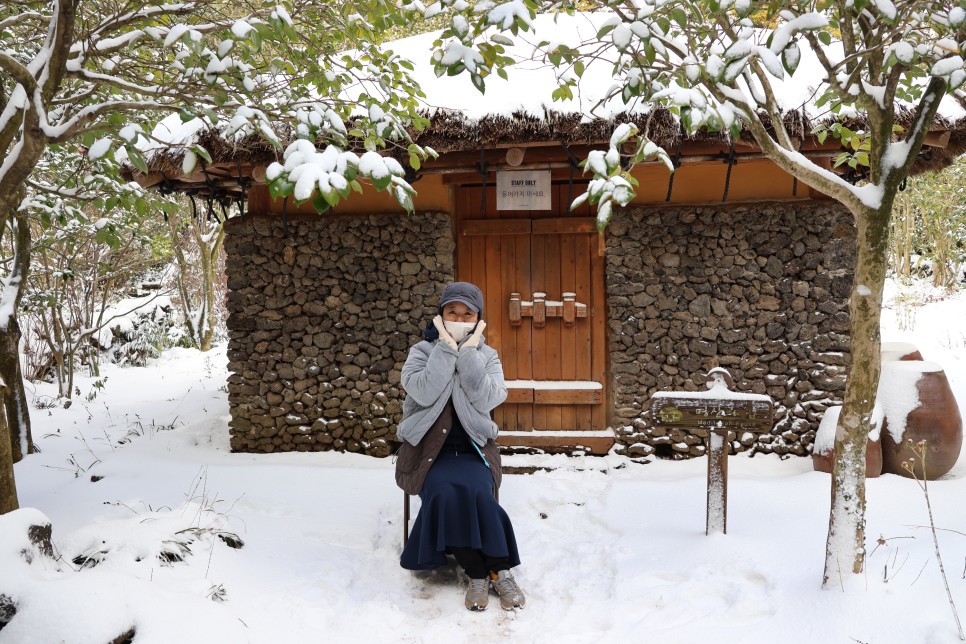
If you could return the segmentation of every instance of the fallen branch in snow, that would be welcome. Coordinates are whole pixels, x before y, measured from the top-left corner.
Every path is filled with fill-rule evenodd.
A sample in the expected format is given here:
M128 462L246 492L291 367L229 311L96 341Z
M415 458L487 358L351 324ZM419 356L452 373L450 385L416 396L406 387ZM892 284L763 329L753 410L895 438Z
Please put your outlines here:
M911 440L907 443L915 456L902 463L902 468L909 472L924 493L929 519L929 524L932 533L936 557L947 595L957 627L960 640L966 641L966 635L963 630L957 610L950 589L942 561L938 540L937 531L933 517L926 479L918 477L915 462L918 458L921 473L926 471L926 441L921 441L914 445Z

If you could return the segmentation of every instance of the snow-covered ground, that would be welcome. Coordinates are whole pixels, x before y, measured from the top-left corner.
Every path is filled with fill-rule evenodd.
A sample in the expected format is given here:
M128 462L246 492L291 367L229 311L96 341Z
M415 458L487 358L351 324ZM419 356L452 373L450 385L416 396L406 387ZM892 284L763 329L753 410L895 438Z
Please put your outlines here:
M557 460L558 470L505 477L501 500L514 522L523 560L515 575L529 598L525 609L504 613L495 598L484 614L463 608L464 579L450 569L417 576L400 568L402 503L389 460L335 453L233 454L228 451L225 348L204 355L188 350L169 351L147 368L106 368L103 388L82 377L73 406L33 410L34 436L42 451L15 466L20 499L23 510L0 518L0 590L15 593L20 611L0 634L0 643L102 644L134 626L136 643L529 642L773 643L778 642L946 643L960 640L936 561L923 494L914 481L888 474L868 482L869 555L863 590L820 589L829 504L829 476L813 471L810 459L736 456L729 461L728 535L704 536L706 459L638 465L620 458ZM963 408L966 401L966 293L943 297L921 287L905 289L901 306L892 296L883 317L883 339L915 342L926 359L942 364ZM966 613L966 457L945 477L928 485L946 573L957 608ZM39 557L29 567L19 554L25 543L14 536L38 511L50 518L61 570ZM32 394L38 402L54 394L53 386L37 385ZM231 549L219 535L244 540L242 549Z

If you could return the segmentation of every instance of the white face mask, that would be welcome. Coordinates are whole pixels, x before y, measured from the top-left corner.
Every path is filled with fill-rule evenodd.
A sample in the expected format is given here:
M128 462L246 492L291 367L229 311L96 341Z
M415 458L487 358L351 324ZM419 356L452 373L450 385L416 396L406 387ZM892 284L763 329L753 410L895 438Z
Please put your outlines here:
M475 326L475 323L468 323L448 321L444 321L444 325L446 329L457 343L461 342Z

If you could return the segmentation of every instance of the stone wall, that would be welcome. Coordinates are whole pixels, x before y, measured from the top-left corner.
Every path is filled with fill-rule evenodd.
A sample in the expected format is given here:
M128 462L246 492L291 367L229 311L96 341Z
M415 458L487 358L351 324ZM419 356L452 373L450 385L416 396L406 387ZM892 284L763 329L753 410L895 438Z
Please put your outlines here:
M344 450L386 457L401 413L403 395L399 386L401 366L421 331L418 325L435 313L439 285L453 280L454 241L449 215L420 213L412 216L393 215L360 217L305 216L289 218L286 226L278 216L249 216L228 221L226 239L228 287L230 442L233 451L254 452Z
M855 231L850 213L832 201L809 201L659 208L631 207L616 214L607 231L607 282L611 368L615 392L614 422L619 441L633 457L651 454L680 458L703 455L705 432L652 427L646 405L654 391L703 389L705 374L712 367L723 366L733 373L737 390L770 395L776 404L776 423L770 435L734 435L731 449L803 455L809 452L825 406L842 399L850 350L848 305L855 254Z

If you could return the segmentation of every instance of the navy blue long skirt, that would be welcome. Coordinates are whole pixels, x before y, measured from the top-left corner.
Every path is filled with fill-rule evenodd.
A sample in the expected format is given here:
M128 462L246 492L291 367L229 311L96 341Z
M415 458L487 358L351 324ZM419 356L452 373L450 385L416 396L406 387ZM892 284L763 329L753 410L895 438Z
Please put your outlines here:
M402 567L411 570L424 570L431 569L447 564L445 552L448 547L466 547L480 549L487 558L507 558L511 567L519 565L520 561L510 519L494 498L492 477L489 470L478 455L470 452L455 454L442 451L429 471L420 494L421 506L400 560Z

